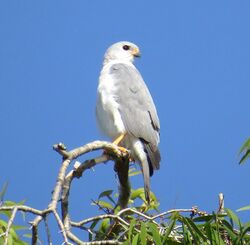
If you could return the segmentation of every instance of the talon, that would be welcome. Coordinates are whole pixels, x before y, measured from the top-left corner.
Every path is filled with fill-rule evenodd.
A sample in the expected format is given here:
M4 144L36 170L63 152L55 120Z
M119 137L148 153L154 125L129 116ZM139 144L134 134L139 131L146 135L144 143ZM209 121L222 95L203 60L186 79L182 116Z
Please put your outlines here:
M119 150L123 153L129 153L129 152L126 148L119 146L118 145Z

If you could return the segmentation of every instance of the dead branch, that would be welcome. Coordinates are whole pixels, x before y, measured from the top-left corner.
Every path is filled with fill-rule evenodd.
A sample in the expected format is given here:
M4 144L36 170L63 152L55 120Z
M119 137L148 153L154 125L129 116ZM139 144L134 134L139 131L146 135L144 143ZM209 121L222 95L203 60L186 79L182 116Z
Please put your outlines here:
M77 238L71 231L71 223L68 211L68 199L71 183L74 178L80 178L85 170L89 169L98 164L107 162L108 160L129 159L128 153L121 152L118 146L109 142L99 141L95 141L74 149L68 152L63 142L53 146L53 149L63 157L63 160L59 170L55 186L53 190L51 200L46 209L40 210L25 205L9 206L0 206L0 211L12 211L12 214L9 220L6 231L6 232L0 236L5 236L5 244L7 244L10 228L17 212L21 211L32 214L37 216L30 223L32 226L32 245L36 245L38 241L38 226L44 218L49 242L51 239L48 226L46 219L48 215L53 214L56 220L63 237L64 244L70 244L68 240L70 240L78 244L119 244L119 241L110 241L88 242L84 242ZM68 168L73 160L89 152L98 150L103 149L106 154L90 160L87 160L67 173ZM62 200L61 205L62 217L57 213L58 203L60 199Z
M152 216L147 215L132 208L126 208L130 194L130 185L128 176L129 164L129 153L121 151L117 145L108 142L100 141L95 141L69 151L68 152L64 144L60 143L53 146L53 149L62 156L62 162L57 177L55 186L53 190L51 200L46 209L40 210L25 205L7 206L0 206L0 211L12 211L12 214L8 222L6 232L0 235L5 237L5 243L7 245L10 229L17 212L23 211L23 212L35 215L34 219L30 222L32 230L32 245L37 245L38 241L38 228L41 221L44 220L46 229L48 243L52 243L51 235L47 221L48 215L53 215L57 223L64 242L63 244L72 244L70 241L75 244L88 245L113 244L121 244L121 242L117 240L111 240L107 237L108 240L89 242L85 242L78 238L72 231L72 227L83 229L92 232L90 228L84 227L89 223L109 219L111 224L111 230L116 226L121 227L124 235L128 232L130 225L124 214L134 215L138 216L146 221L151 221L157 224L155 220L175 212L187 212L192 214L205 215L205 213L200 211L195 207L188 209L174 209ZM122 209L116 214L106 214L93 217L77 222L71 221L69 213L69 197L72 181L83 176L84 171L90 169L99 164L105 163L110 160L115 162L114 169L118 176L120 184L119 191L118 204ZM76 162L72 170L69 170L70 165L74 159L96 150L104 150L105 154L92 159L88 159L81 163ZM58 212L59 207L61 208L61 216ZM135 230L139 232L139 231L135 226ZM58 207L59 200L61 205ZM123 235L119 236L122 240Z
M5 238L4 245L7 245L8 243L8 238L10 229L16 215L17 209L18 208L14 208L12 211L12 213L7 225L7 228L5 232Z

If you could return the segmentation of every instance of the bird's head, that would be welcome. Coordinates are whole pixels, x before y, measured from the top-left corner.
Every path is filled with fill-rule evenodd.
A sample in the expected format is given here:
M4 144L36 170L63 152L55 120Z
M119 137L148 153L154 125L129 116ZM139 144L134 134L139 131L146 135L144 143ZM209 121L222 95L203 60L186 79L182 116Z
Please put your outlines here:
M128 62L133 62L135 57L140 57L140 51L137 45L127 41L120 41L122 42L118 42L109 47L104 56L104 63L108 63L110 61L116 60Z

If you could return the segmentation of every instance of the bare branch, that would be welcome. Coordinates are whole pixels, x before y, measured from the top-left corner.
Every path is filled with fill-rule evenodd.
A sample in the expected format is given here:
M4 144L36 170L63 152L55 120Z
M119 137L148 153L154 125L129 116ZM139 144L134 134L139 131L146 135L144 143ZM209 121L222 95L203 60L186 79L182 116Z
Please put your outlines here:
M28 206L22 205L19 205L15 206L2 206L0 207L0 211L11 211L15 209L16 207L18 211L23 211L29 213L31 213L37 215L41 215L41 216L46 214L50 212L50 209L46 209L42 211Z
M52 244L52 240L47 221L47 216L53 213L63 237L64 243L65 244L69 245L71 241L76 244L84 245L121 244L118 240L108 240L89 242L82 241L75 235L71 232L71 226L88 230L90 233L90 229L84 227L85 224L105 219L110 219L110 232L117 224L123 228L121 237L128 232L130 224L123 216L126 213L137 215L142 218L156 223L156 219L175 212L189 212L193 214L204 215L205 213L200 211L195 207L188 209L173 209L153 216L149 216L132 208L126 208L130 194L130 185L128 176L129 162L129 152L122 152L117 145L107 142L99 141L95 141L69 151L67 151L65 146L61 143L54 145L53 149L60 154L63 158L57 177L56 183L52 193L51 200L48 205L44 210L39 210L25 205L9 206L0 206L0 211L12 211L12 214L9 220L5 234L5 245L7 245L10 228L17 212L21 211L32 214L36 216L30 224L32 225L32 245L36 245L38 241L38 227L41 221L44 219L47 235L48 244ZM115 161L115 172L116 170L120 182L118 203L122 209L116 214L110 214L100 215L77 222L70 221L69 208L69 197L71 185L73 179L82 177L85 170L90 169L99 164L107 162L109 160ZM67 171L73 159L75 159L89 152L99 150L101 149L105 150L105 155L100 156L89 160L86 160L80 164L75 164L74 169L70 171ZM61 200L61 216L59 215L57 210L59 200ZM140 231L135 227L134 229L138 232ZM106 239L111 239L107 235Z
M12 212L10 219L9 219L5 233L5 236L4 245L7 245L8 243L9 232L12 224L16 215L17 209L16 207L15 207Z
M118 204L121 208L122 209L126 208L129 200L131 188L128 175L129 169L129 157L127 156L128 157L118 158L115 161L115 167L114 169L117 173L119 180L120 185L119 188L119 195Z
M168 214L176 212L189 212L187 213L199 212L196 207L194 207L190 209L174 209L164 212L161 213L154 216L149 216L143 213L138 211L138 210L131 208L127 208L122 210L117 213L118 217L119 216L127 212L131 212L136 214L146 219L151 221L156 219L160 217L162 217Z
M47 236L47 240L49 245L52 245L52 242L50 230L49 228L47 216L45 216L44 219L45 228Z
M93 159L87 160L80 164L75 164L74 169L69 172L65 178L62 188L61 208L62 212L62 218L67 235L72 241L77 242L76 237L71 233L70 229L71 223L70 218L68 214L68 200L70 189L71 183L74 178L80 178L85 170L92 168L98 164L103 163L113 158L117 159L124 158L129 159L127 153L125 154L115 145L108 142L95 141L91 143L73 150L67 153L63 150L57 151L63 154L64 158L68 154L69 159L74 159L90 151L96 150L103 149L111 155L103 155L99 157ZM121 219L121 223L126 224L126 222Z
M60 229L60 231L63 235L65 243L67 244L68 242L68 240L65 227L59 215L56 210L53 210L53 213L57 221L58 225Z
M113 219L119 221L123 224L127 226L131 225L123 219L117 214L118 215L108 214L104 214L106 215L101 215L93 217L83 220L79 222L72 222L71 220L71 225L75 227L80 227L87 223L92 222L96 220L100 220L110 218L108 219Z
M48 205L48 209L49 208L55 209L57 205L60 195L60 194L64 180L66 175L66 171L71 162L71 160L67 159L65 160L64 160L61 167L57 178L57 182L53 192L52 199L51 203Z
M44 218L41 216L36 216L36 218L31 222L30 223L32 226L32 245L36 245L38 240L38 226L41 221Z
M112 244L117 245L122 244L121 242L114 240L107 240L101 241L85 242L81 241L80 239L76 237L73 233L69 232L68 231L68 235L69 239L79 245L114 245Z
M117 157L121 157L126 155L128 154L121 151L120 150L118 146L112 143L103 141L95 141L74 149L68 152L66 150L62 150L61 147L62 143L60 143L56 145L53 146L54 151L55 150L65 158L72 160L77 158L82 155L92 151L103 149L110 154L107 154L113 156Z

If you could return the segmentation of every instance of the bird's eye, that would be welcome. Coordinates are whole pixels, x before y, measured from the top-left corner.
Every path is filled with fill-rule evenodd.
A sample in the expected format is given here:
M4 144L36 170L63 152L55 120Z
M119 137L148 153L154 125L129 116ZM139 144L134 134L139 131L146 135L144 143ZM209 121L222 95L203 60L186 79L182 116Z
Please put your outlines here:
M125 50L129 50L130 47L128 45L124 45L123 48Z

